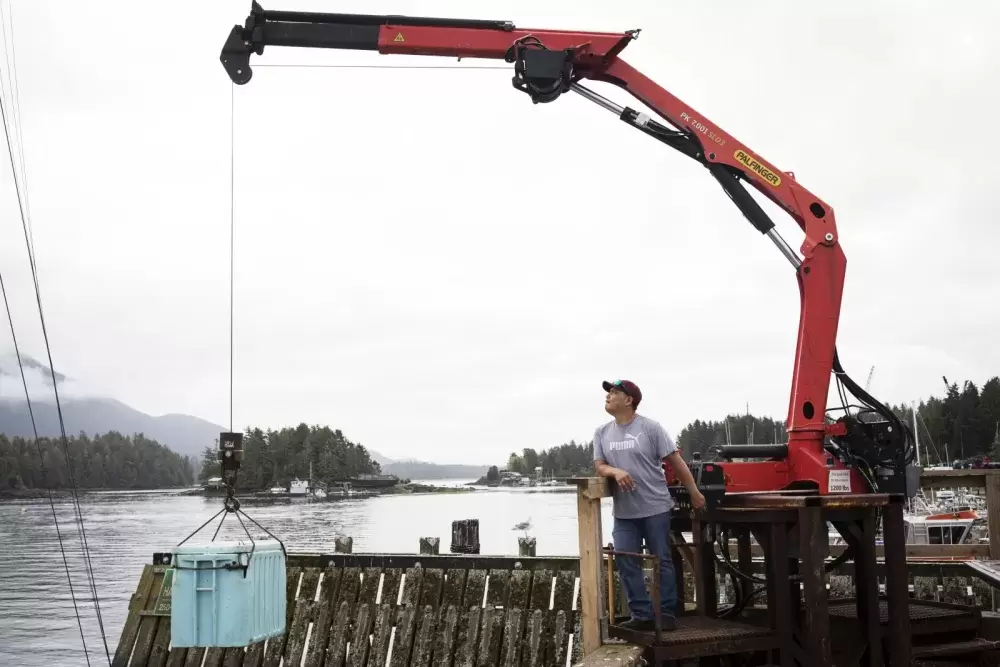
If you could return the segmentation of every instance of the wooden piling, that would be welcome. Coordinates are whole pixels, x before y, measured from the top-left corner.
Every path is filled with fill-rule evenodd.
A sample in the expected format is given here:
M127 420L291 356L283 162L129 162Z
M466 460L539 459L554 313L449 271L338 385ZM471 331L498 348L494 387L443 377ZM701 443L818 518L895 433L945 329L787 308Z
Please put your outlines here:
M532 557L536 556L536 538L532 537L519 537L518 539L519 555L523 557Z
M435 555L439 553L440 538L436 537L421 537L419 540L419 554L431 554Z
M453 553L480 554L479 529L479 519L466 519L464 520L457 520L452 522L452 532L450 550Z

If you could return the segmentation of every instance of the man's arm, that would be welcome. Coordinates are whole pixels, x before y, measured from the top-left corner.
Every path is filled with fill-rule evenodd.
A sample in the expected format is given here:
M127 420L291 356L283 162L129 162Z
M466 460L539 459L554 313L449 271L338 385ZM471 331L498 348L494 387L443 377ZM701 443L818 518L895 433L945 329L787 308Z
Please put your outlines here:
M600 428L595 432L594 441L594 449L595 471L598 476L614 480L623 491L630 491L634 489L635 485L634 481L628 473L622 470L609 465L604 458L603 446L600 436Z
M691 472L672 439L660 424L658 435L658 450L661 460L668 462L672 467L677 477L689 492L693 509L698 510L705 506L705 498L698 488Z
M677 477L688 491L691 497L692 507L697 510L705 506L705 500L703 495L698 488L691 472L679 451L675 450L664 458L672 467Z

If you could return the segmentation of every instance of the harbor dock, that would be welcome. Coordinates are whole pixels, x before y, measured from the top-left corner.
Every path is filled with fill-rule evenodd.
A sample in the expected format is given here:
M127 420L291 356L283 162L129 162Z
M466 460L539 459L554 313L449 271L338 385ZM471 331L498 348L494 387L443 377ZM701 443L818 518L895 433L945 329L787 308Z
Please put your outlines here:
M499 556L478 554L478 520L455 521L447 551L438 537L421 538L415 553L355 554L350 539L339 539L334 553L288 553L286 634L248 647L226 648L170 648L170 554L157 553L142 570L113 660L115 667L153 665L395 667L562 667L579 664L626 667L637 664L720 665L1000 665L1000 597L1000 528L990 512L987 544L907 544L903 516L905 498L881 495L823 497L775 493L726 502L673 531L674 560L679 587L677 630L637 634L620 627L627 610L614 568L615 554L601 525L601 501L611 493L606 479L575 477L580 555L568 557L535 556L545 539L518 537L517 555ZM988 507L1000 508L1000 469L926 471L920 481L925 487L979 489ZM827 541L826 520L847 527L848 543L837 547Z

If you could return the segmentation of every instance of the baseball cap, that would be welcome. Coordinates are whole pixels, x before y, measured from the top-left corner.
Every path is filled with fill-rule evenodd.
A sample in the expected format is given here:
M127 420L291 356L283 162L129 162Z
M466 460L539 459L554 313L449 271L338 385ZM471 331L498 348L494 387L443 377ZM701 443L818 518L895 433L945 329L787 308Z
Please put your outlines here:
M626 380L615 380L613 381L603 381L602 386L605 391L611 391L611 389L618 389L633 399L633 407L637 407L642 399L642 394L638 386L633 382Z

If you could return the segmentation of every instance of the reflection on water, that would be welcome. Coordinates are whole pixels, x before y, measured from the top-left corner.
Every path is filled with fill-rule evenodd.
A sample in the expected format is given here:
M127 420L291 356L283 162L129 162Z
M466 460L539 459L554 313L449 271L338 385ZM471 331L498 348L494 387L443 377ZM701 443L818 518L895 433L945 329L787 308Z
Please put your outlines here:
M577 555L576 495L559 490L499 489L460 494L429 494L308 503L299 501L244 502L242 510L280 538L291 552L332 551L336 535L352 535L354 552L416 552L420 536L440 537L442 553L448 550L453 519L479 518L482 554L512 554L517 552L517 537L524 534L510 529L530 517L539 555ZM70 591L48 500L0 503L0 664L27 667L75 667L86 664ZM221 499L179 495L175 492L109 492L80 496L84 522L109 651L113 655L140 572L154 551L168 551L221 509ZM92 665L108 664L95 611L91 598L75 513L69 501L57 501L56 510ZM225 521L219 538L240 536L242 528L230 518ZM604 500L604 542L610 540L611 502ZM190 541L211 540L215 521Z

